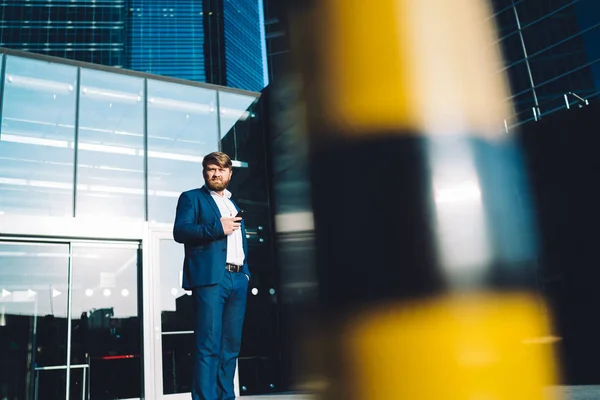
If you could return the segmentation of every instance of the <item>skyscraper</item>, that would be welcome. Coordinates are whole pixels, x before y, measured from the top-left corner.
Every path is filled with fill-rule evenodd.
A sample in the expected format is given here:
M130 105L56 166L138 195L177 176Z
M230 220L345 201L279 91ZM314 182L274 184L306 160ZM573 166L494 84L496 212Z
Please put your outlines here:
M67 0L7 0L0 3L0 47L5 47L87 62L119 67L125 67L126 21L126 0L82 0L75 2Z
M202 1L194 0L172 0L168 2L156 2L145 0L129 0L127 45L128 53L127 65L130 69L202 82L206 81L203 43L205 39Z
M268 83L264 21L262 0L171 0L167 2L157 2L153 0L80 0L76 2L65 0L5 0L0 3L0 46L111 66L119 67L178 78L229 86L252 91L261 91Z
M220 2L223 8L224 41L225 69L226 85L234 87L258 91L265 87L268 83L263 4L261 0L225 0Z

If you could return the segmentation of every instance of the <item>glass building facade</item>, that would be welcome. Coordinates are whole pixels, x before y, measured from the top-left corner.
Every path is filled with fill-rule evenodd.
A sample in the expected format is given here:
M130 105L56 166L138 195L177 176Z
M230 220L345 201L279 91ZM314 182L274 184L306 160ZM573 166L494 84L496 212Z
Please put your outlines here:
M167 2L155 2L144 0L129 0L128 19L129 23L128 30L128 67L134 70L202 82L206 82L204 50L203 46L204 36L204 29L203 6L202 1L194 0L174 0Z
M517 115L517 123L538 119L557 110L585 103L585 101L596 97L600 91L600 24L598 16L600 12L600 4L594 0L560 0L551 2L542 0L491 0L500 43L504 54L505 64L503 69L508 75L511 85L512 99Z
M265 33L262 0L174 0L167 2L157 2L153 0L84 0L76 2L65 0L0 1L0 46L109 66L121 67L142 72L233 87L245 90L260 91L268 84Z
M181 289L182 247L172 239L172 224L179 192L202 185L201 164L203 155L221 148L234 158L234 174L231 189L237 202L248 210L247 227L253 276L251 287L257 290L248 302L248 327L242 350L245 366L257 359L264 363L266 351L275 355L273 335L277 332L273 317L277 301L273 271L270 208L260 107L257 93L195 83L5 49L1 49L0 90L0 398L71 399L162 398L188 398L192 374L191 346L193 335L190 296ZM241 393L266 392L277 389L276 369L272 367L260 381L240 365L239 386ZM264 315L267 307L271 320L257 320L251 316ZM260 322L263 336L252 332Z
M268 84L267 61L263 1L259 0L250 1L246 0L224 0L223 5L223 14L225 58L226 82L227 86L243 88L250 90L260 91Z
M75 2L67 0L12 0L0 2L0 46L53 56L123 68L126 61L126 4L126 0L82 0Z
M267 58L269 81L273 82L284 77L287 72L287 58L290 52L289 24L287 6L286 2L278 0L263 0L265 23L265 33L267 53Z

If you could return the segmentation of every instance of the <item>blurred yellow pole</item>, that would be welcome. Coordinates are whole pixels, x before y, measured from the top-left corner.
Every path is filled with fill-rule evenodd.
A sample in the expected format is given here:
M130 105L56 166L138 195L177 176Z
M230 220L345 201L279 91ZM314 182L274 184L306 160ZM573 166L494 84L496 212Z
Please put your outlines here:
M518 148L504 129L503 120L512 117L505 77L498 73L500 61L485 3L475 0L313 0L296 9L294 28L295 59L303 75L315 223L319 299L328 327L326 371L327 389L322 393L325 399L493 399L528 400L550 398L546 387L557 383L557 369L550 343L550 319L541 311L532 276L535 260L535 237L526 201L527 195Z

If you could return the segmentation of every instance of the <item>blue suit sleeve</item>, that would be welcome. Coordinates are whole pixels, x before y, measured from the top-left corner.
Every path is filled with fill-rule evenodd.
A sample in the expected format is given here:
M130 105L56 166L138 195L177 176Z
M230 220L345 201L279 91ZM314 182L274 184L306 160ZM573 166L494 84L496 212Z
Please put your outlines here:
M194 206L188 194L184 192L180 195L177 206L173 234L175 241L179 243L190 244L194 244L221 239L225 236L222 225L219 219L207 224L198 224L196 221L196 214L194 210Z

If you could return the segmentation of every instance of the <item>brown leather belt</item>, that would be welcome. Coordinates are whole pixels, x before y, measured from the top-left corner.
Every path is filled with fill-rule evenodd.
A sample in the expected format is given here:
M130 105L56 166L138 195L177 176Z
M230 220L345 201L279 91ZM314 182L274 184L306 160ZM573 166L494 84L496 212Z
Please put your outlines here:
M232 272L240 272L242 267L237 265L227 263L225 267L226 270Z

